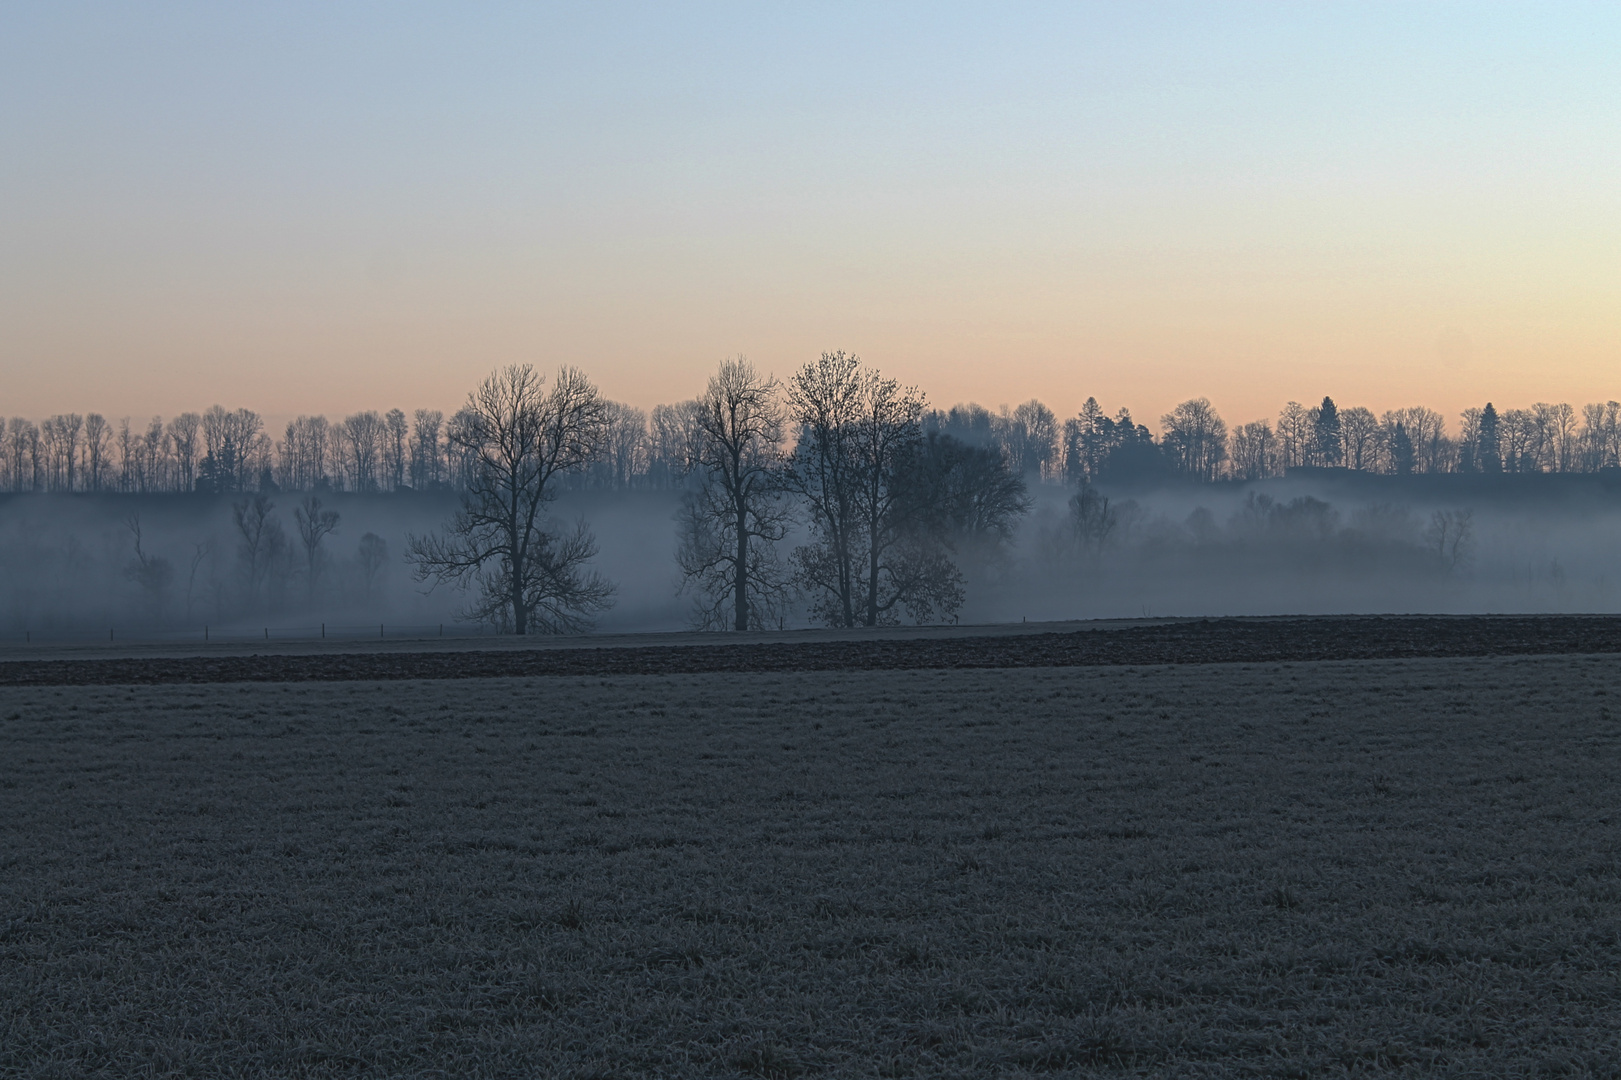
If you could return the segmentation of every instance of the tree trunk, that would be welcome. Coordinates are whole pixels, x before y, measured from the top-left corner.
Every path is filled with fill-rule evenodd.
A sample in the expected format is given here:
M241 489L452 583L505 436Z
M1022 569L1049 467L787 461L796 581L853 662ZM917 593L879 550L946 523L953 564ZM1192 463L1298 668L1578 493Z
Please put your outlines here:
M526 635L528 630L528 613L525 601L523 585L524 579L522 560L514 556L511 560L509 567L511 573L510 600L513 613L513 632L519 636Z
M878 613L878 578L879 558L877 546L874 542L870 549L867 609L865 625L875 627Z
M841 534L839 553L839 565L841 600L845 627L850 628L856 625L854 610L854 584L852 580L851 561L847 534Z
M735 629L740 632L749 630L748 581L748 534L746 528L746 512L740 506L737 511L737 544L734 587L735 591Z
M872 510L867 520L868 572L865 625L876 626L878 614L878 593L879 589L878 574L880 558L879 535L880 515L877 510L878 494L876 488L871 492Z

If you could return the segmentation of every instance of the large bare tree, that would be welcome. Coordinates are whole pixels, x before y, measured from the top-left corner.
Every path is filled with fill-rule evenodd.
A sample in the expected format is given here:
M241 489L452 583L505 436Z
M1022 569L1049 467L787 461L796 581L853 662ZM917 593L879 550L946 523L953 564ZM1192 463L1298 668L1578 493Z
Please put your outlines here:
M790 575L777 556L775 546L787 533L789 518L778 479L782 458L783 413L776 379L762 376L743 356L723 361L694 410L693 459L699 474L697 487L687 494L680 517L682 536L678 556L687 587L697 593L696 620L704 628L755 629L772 622L782 626L791 589Z
M614 587L585 566L597 550L583 520L566 534L548 531L544 514L561 474L588 464L601 440L606 415L602 397L582 372L562 367L548 390L531 365L513 365L493 373L472 394L450 430L450 437L466 459L468 475L460 509L442 532L408 538L407 555L417 580L479 588L466 614L518 634L576 632L589 627L592 614L610 605Z
M936 538L912 513L918 504L907 493L908 467L922 438L923 395L862 366L859 357L836 351L805 365L788 384L789 409L801 434L783 478L786 486L805 501L814 541L795 550L796 577L812 598L813 611L832 626L876 625L896 621L902 607L918 622L953 616L963 600L961 576Z

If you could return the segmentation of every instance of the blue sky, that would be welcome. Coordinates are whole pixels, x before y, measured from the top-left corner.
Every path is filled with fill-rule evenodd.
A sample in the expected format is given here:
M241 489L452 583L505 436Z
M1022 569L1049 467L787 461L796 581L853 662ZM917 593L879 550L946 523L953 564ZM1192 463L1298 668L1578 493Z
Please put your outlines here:
M0 263L0 412L169 413L218 401L279 413L456 403L491 366L515 360L582 365L615 397L643 405L693 394L719 357L739 351L782 373L823 349L849 348L947 402L1043 399L1066 415L1089 393L1150 415L1200 393L1239 423L1322 393L1377 409L1421 402L1452 411L1474 402L1617 398L1621 10L1609 5L1215 4L478 7L414 5L9 5L0 16Z

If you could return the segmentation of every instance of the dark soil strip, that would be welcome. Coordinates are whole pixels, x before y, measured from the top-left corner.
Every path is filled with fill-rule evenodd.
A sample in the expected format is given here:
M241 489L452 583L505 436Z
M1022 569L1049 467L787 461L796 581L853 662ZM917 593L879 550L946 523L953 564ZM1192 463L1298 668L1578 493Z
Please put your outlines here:
M1216 619L1107 630L968 638L902 639L737 644L382 654L283 655L0 662L0 685L51 685L330 681L791 671L1041 667L1299 661L1621 652L1621 617L1592 616L1442 618L1307 618L1283 620Z

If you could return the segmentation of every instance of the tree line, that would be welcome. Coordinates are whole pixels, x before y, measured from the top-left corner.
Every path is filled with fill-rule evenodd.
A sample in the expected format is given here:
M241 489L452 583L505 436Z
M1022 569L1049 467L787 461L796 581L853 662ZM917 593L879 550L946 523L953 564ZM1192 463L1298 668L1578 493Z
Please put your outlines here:
M448 417L437 409L361 411L333 422L323 415L302 415L287 423L281 437L272 439L260 414L245 408L229 410L217 405L202 413L184 412L167 421L155 416L144 428L126 418L112 424L100 414L58 414L37 423L25 417L0 418L0 491L113 493L376 492L464 488L477 471L477 455L466 450L465 428L477 420L466 408ZM569 485L616 488L677 486L686 471L684 451L693 403L656 407L651 413L615 402L605 402L603 436Z
M1188 399L1160 418L1158 432L1136 422L1126 407L1111 416L1091 397L1064 422L1038 400L994 412L975 403L919 412L920 430L998 452L1015 476L1056 482L1257 480L1300 467L1324 467L1393 475L1420 473L1589 473L1621 464L1621 403L1543 404L1499 411L1491 403L1463 411L1452 433L1442 415L1420 405L1376 414L1362 406L1341 408L1327 396L1315 407L1289 401L1276 417L1229 427L1205 398ZM320 415L298 416L275 439L252 409L215 406L204 412L152 418L144 427L125 418L113 423L97 413L53 415L37 423L21 416L0 421L0 490L8 492L376 492L467 488L481 467L466 435L479 418L467 407L448 416L436 409L361 411L334 421ZM699 400L656 406L651 412L604 399L599 438L558 483L567 488L681 488L694 467L694 434L703 422Z
M697 626L743 630L782 625L800 613L832 626L954 619L974 575L1000 567L1038 480L1071 482L1068 519L1048 545L1096 557L1132 516L1134 504L1113 505L1097 486L1118 480L1259 478L1302 465L1384 472L1546 472L1604 468L1616 464L1618 406L1544 406L1499 413L1491 404L1465 412L1456 438L1433 411L1415 407L1375 416L1367 409L1288 404L1277 419L1228 428L1205 398L1180 403L1152 431L1121 408L1112 418L1091 398L1063 423L1038 400L994 412L974 404L932 410L924 395L844 352L831 352L778 381L739 357L722 362L698 398L644 412L609 400L579 371L565 367L549 380L527 365L494 372L449 419L438 410L297 417L274 442L255 413L218 407L137 429L93 415L7 421L0 469L14 491L209 491L229 495L237 582L218 576L215 544L197 544L182 569L144 548L139 516L127 516L134 556L125 572L160 613L183 581L188 619L200 596L220 613L228 593L243 613L316 605L322 583L337 580L351 602L365 603L388 556L387 543L368 532L350 563L335 564L325 547L340 518L322 499L330 492L440 490L459 498L459 510L435 532L407 537L405 557L420 584L452 586L466 596L465 617L518 633L580 631L614 600L614 585L592 570L596 541L584 521L562 528L546 510L570 488L664 488L680 494L675 555ZM1190 535L1215 536L1208 522L1190 520ZM1435 522L1443 541L1468 525ZM276 511L291 502L293 529Z

